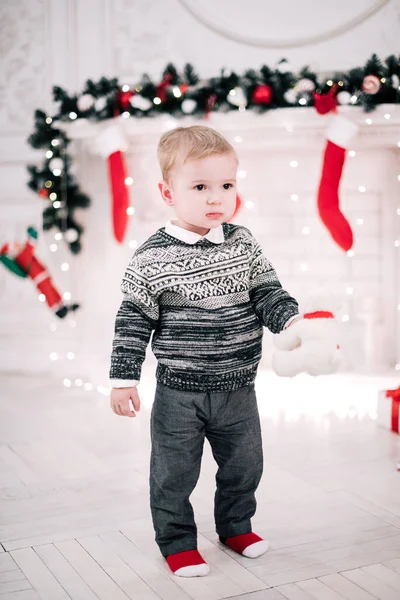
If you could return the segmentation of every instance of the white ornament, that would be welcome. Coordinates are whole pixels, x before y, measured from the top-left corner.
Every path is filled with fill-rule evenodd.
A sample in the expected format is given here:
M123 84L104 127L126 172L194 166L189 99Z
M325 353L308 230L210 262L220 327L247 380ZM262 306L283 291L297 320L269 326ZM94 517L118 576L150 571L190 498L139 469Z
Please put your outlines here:
M288 73L292 71L291 65L285 60L283 60L277 64L277 70L282 74Z
M94 97L90 94L83 94L78 98L77 103L78 108L80 112L85 112L91 109L95 103L95 101Z
M233 105L239 107L248 105L247 104L247 99L243 90L241 87L237 87L229 91L227 98L228 102Z
M393 89L394 88L399 88L400 84L400 80L398 76L399 75L393 74L391 80Z
M71 228L64 233L64 237L67 242L72 243L78 240L79 236L77 229Z
M351 95L348 91L342 91L337 94L337 100L340 105L346 105L350 104L352 96Z
M51 171L53 171L57 169L62 170L63 170L64 166L64 163L62 159L57 157L54 158L49 161L49 167Z
M297 100L297 94L295 90L294 89L290 89L285 92L284 97L285 101L290 104L295 104Z
M139 94L136 93L131 97L129 101L132 107L142 111L147 111L152 107L152 103L149 99L144 97Z
M94 104L95 108L96 111L101 112L105 107L107 103L107 99L104 96L97 99Z
M295 91L299 93L312 92L315 90L315 85L313 81L307 78L301 78L296 84L294 88Z
M197 102L193 99L188 98L183 101L181 105L181 109L184 114L191 114L195 111L197 106Z

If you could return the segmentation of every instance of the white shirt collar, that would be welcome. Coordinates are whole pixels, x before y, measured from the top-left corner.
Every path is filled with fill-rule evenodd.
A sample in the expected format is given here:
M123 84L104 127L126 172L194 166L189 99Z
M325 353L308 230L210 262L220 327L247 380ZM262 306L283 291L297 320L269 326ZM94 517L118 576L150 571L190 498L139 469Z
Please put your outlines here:
M222 244L225 240L222 224L217 227L210 229L208 233L204 237L194 232L185 229L179 226L175 225L170 221L166 224L165 229L166 233L186 243L191 244L195 244L202 239L206 239L211 242L215 244Z

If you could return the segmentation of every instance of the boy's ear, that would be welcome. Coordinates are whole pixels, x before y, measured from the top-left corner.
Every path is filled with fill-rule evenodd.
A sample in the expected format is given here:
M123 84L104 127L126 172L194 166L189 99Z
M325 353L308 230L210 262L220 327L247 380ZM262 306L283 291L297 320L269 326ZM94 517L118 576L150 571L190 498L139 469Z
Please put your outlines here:
M168 206L173 206L174 204L173 197L172 199L171 189L167 182L163 181L162 181L158 183L158 187L163 200Z

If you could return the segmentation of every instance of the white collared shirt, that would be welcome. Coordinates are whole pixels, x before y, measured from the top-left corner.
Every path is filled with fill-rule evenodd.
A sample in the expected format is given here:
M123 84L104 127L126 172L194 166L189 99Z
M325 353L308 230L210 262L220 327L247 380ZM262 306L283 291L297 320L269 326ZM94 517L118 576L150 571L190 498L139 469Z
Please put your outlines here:
M219 244L223 243L225 239L222 225L219 225L218 227L210 229L208 233L204 237L194 232L185 229L177 225L175 225L170 221L168 221L165 227L165 231L170 235L186 243L193 245L202 239L206 239L211 242L215 244Z

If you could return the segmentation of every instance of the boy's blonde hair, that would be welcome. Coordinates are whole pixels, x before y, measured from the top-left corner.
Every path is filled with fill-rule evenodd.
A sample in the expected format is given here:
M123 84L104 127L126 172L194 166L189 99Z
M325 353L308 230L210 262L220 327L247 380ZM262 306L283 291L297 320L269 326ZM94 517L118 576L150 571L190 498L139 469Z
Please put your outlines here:
M238 159L235 149L220 133L213 129L202 125L196 125L188 127L179 127L171 130L162 135L158 145L158 158L164 180L168 181L170 177L171 171L176 166L183 165L186 161L200 159L215 154L220 154L231 153Z

